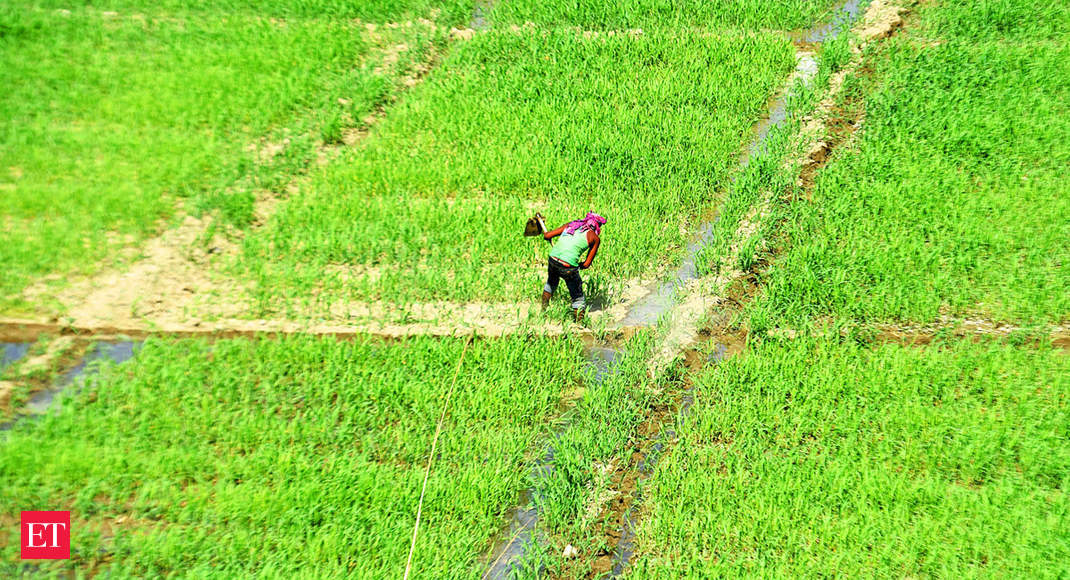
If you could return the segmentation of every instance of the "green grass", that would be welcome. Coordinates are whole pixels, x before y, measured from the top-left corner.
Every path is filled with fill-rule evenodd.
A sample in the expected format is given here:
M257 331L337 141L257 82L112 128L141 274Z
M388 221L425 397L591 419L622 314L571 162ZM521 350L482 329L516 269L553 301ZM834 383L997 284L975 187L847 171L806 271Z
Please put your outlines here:
M540 30L515 33L485 33L458 45L422 85L414 89L354 152L322 174L309 190L280 209L272 224L246 242L246 270L258 280L257 294L267 302L308 294L313 287L323 299L356 299L401 302L421 300L498 300L534 296L545 274L545 245L519 236L525 219L539 208L554 226L594 209L609 218L598 260L589 274L600 286L652 272L677 258L700 211L716 198L755 119L793 64L791 46L778 35L725 35L655 34L586 38L572 30ZM370 266L380 269L383 276L342 283L324 272L328 265L352 269L358 279Z
M1070 573L1070 499L1070 456L1063 443L1070 432L1070 362L1062 350L1028 344L1026 333L1003 341L939 338L926 348L866 342L867 335L840 337L839 330L786 342L761 338L761 331L779 325L805 327L831 316L838 323L905 320L928 321L940 314L989 316L1028 324L1064 321L1070 308L1066 294L1067 184L1067 49L1051 41L1065 26L1064 9L1009 2L971 4L931 4L921 9L922 20L883 48L866 53L865 74L847 79L846 95L864 99L865 120L854 144L839 151L818 175L812 199L802 199L778 163L788 143L775 141L770 158L758 158L729 189L715 244L703 257L706 269L727 247L729 234L762 192L773 192L774 205L754 245L787 249L757 280L764 285L748 311L750 336L747 352L697 375L694 412L675 420L679 439L643 490L646 498L631 577L1061 577Z
M1070 433L1070 359L1058 351L1020 349L1006 344L947 342L925 349L888 345L875 348L831 339L810 339L791 342L765 342L699 376L694 412L679 420L677 445L660 464L647 489L648 504L639 535L641 555L630 578L771 576L776 577L1060 577L1070 573L1070 501L1065 490L1070 481L1070 454L1064 442Z
M95 9L73 9L67 16L21 4L0 6L0 82L6 87L0 110L0 260L6 266L0 286L5 306L20 306L14 296L28 283L43 276L90 272L113 258L115 250L157 232L180 198L188 198L187 211L219 210L231 223L246 223L251 217L253 196L277 190L314 159L314 147L347 118L358 121L397 90L394 77L409 59L418 58L440 33L421 27L383 30L373 36L363 26L345 21L295 19L282 24L258 17L205 13L189 19L162 14L108 16ZM263 166L247 148L263 136L278 142L290 137L290 150ZM376 71L386 45L405 42L411 47L398 66Z
M198 18L204 13L239 15L251 15L285 19L324 18L341 20L354 19L376 23L400 22L417 18L430 18L448 25L462 25L468 21L474 8L474 0L221 0L84 0L80 2L67 0L19 0L22 4L34 6L43 10L55 10L72 9L81 3L101 11L113 11L123 14L164 11L173 14L183 14Z
M131 363L106 367L85 392L64 404L61 413L23 424L3 437L0 459L0 513L15 517L24 509L72 509L73 518L73 559L52 566L84 571L99 564L118 577L175 574L198 576L399 576L404 568L425 464L438 417L464 340L415 339L389 344L371 339L342 342L305 336L274 340L150 340ZM536 453L561 396L580 380L580 341L517 337L496 341L475 341L467 354L443 430L426 497L414 570L418 577L478 577L478 561L527 482L530 454ZM18 543L10 540L0 550L0 568L10 575L19 571ZM111 523L114 537L101 537L101 524ZM7 537L17 537L17 528L10 526ZM110 554L102 565L100 547Z
M566 545L580 546L588 557L600 548L606 548L597 511L589 513L593 501L604 494L609 485L615 463L628 456L628 445L641 422L656 402L665 399L670 379L661 377L656 380L648 376L646 364L654 346L653 333L636 336L620 347L615 364L599 381L589 381L583 397L569 417L568 428L552 441L553 453L552 468L542 477L533 479L533 499L539 513L539 530L544 533L544 546L532 550L523 564L523 577L543 577L547 572L556 576L570 576L568 566L577 564L563 560L561 554Z
M1070 31L1070 6L1061 2L1037 3L1022 0L983 0L969 3L940 3L924 7L925 23L929 33L934 35L973 40L981 39L1006 41L1041 40L1065 41Z
M856 147L840 153L818 176L811 203L794 203L786 212L785 237L793 242L789 253L779 258L766 280L766 296L752 312L752 327L759 330L778 324L802 324L814 316L826 315L863 321L930 320L942 313L960 316L977 315L1027 323L1056 322L1070 313L1070 276L1064 266L1070 259L1070 234L1067 165L1070 160L1070 116L1067 109L1070 51L1065 46L949 40L937 46L920 46L904 37L876 56L874 77L865 87L865 122Z
M600 2L596 0L516 0L496 3L489 19L496 25L533 23L572 25L587 29L670 28L693 27L733 27L745 29L758 29L771 28L788 30L810 26L829 11L833 3L827 0L793 0L781 2L772 2L765 0L722 0L710 1L688 0L626 0L618 2Z

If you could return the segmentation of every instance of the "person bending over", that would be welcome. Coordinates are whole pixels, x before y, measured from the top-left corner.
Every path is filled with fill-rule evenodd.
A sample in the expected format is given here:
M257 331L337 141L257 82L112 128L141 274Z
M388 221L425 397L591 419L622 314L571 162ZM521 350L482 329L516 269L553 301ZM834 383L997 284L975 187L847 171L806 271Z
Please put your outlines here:
M548 261L548 277L543 289L542 298L542 309L545 311L561 279L565 280L571 299L575 322L581 322L584 316L585 300L579 271L590 267L597 253L600 243L600 227L607 223L606 219L596 213L590 212L583 218L569 222L553 230L544 233L543 237L548 240L561 236L551 250ZM581 258L586 251L586 259Z

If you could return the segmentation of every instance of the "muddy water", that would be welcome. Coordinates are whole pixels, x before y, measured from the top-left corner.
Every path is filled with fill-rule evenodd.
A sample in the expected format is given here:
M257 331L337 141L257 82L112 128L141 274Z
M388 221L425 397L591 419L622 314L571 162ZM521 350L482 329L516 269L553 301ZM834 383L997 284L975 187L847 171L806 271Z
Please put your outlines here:
M534 506L531 491L526 489L521 495L519 507L510 514L510 524L508 529L504 532L496 543L496 548L491 552L489 566L482 578L487 579L507 579L511 577L512 571L524 556L527 547L536 541L535 528L538 521L538 513Z
M486 30L489 26L486 15L490 12L494 5L494 0L483 0L481 1L477 1L471 18L470 27L475 30Z
M635 551L635 524L642 501L641 490L637 489L635 500L624 515L624 524L616 547L610 577L616 577L622 575ZM638 464L639 475L638 482L646 481L651 475L666 446L678 438L675 429L666 428L648 448L642 451L643 455ZM703 366L716 365L723 361L728 356L728 347L723 344L716 344L713 350L702 362ZM694 402L694 385L690 385L681 397L680 407L676 413L680 416L686 416L691 413Z
M522 560L530 546L538 540L537 526L539 519L535 486L522 492L517 505L509 515L509 527L493 541L493 547L486 560L487 569L482 578L487 579L504 580L510 578L513 571ZM586 348L584 354L586 361L587 374L595 384L599 384L615 371L621 354L619 350L606 346L591 346ZM536 462L530 476L536 482L549 476L553 470L554 448L551 442L540 460ZM555 427L551 440L556 440L567 428L567 424L562 424Z
M635 304L617 325L622 327L637 326L651 326L672 307L677 290L682 288L689 282L698 278L697 257L701 249L713 239L713 228L718 218L702 224L699 234L688 246L682 263L674 277L655 286L648 295Z
M32 344L28 342L0 342L0 371L22 358L27 354Z
M109 360L117 365L132 359L141 343L129 341L111 341L96 343L84 357L73 367L61 375L51 387L35 393L26 404L25 415L40 416L61 406L61 394L66 392L79 393L84 386L86 377L97 372L97 366L93 362ZM10 429L19 418L17 417L11 421L0 425L0 430Z
M868 2L861 0L847 0L836 8L827 22L816 25L810 29L796 32L792 35L792 39L797 42L812 43L818 43L835 38L840 34L848 30Z

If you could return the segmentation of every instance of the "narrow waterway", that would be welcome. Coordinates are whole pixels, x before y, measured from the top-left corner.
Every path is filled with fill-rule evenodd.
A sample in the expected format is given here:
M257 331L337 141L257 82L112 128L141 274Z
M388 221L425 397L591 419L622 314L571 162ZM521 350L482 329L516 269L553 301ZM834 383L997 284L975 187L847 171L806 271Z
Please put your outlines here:
M673 307L677 292L689 282L698 278L697 256L712 239L717 217L701 224L695 237L688 245L681 265L669 279L652 286L648 295L636 303L619 323L620 327L652 326ZM483 579L506 579L523 559L530 545L539 541L537 526L539 519L535 490L529 489L522 492L518 505L509 515L509 525L495 540L486 561L487 567ZM795 70L789 83L771 103L764 118L757 125L752 139L744 150L739 162L740 168L744 168L755 158L765 153L771 132L788 120L792 85L797 79L807 84L817 75L818 63L811 51L798 51ZM815 44L834 38L848 29L861 10L861 0L849 0L833 10L827 22L793 35L793 40ZM634 552L634 521L640 503L638 497L625 513L624 528L616 547L611 575L615 577L624 573ZM606 343L586 348L585 357L596 381L614 372L615 364L622 353ZM656 441L650 443L638 467L641 478L649 477L668 442L677 436L672 430L663 430ZM533 468L532 478L536 480L553 472L553 442ZM687 414L694 401L693 393L685 392L677 412ZM723 346L716 349L709 362L715 365L727 353Z
M0 371L2 371L7 367L24 357L28 352L32 344L28 342L0 342Z
M110 361L116 364L121 364L135 357L140 342L126 341L97 342L76 365L60 375L50 387L34 393L26 404L22 413L6 423L0 424L0 431L11 429L17 422L58 410L62 404L62 396L66 394L78 394L85 387L85 378L97 372L98 366L95 362L102 361Z

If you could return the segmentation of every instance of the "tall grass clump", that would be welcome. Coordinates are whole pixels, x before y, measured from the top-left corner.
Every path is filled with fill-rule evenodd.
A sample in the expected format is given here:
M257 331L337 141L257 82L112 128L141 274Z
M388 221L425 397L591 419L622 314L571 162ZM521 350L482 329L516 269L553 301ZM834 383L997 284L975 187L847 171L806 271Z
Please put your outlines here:
M393 343L361 338L351 342L297 336L273 340L149 340L131 363L103 368L84 391L64 402L61 412L21 424L0 439L0 510L5 522L16 522L21 509L71 509L73 520L72 559L38 570L59 573L105 572L117 576L161 576L175 573L200 576L400 577L406 558L428 452L464 339L414 339ZM467 353L443 428L425 499L414 568L420 577L478 577L477 562L528 480L529 460L544 443L561 395L580 379L580 341L515 336L496 341L475 341ZM0 547L0 568L7 577L30 571L29 564L19 564L17 541ZM17 538L17 524L5 524L4 533Z

